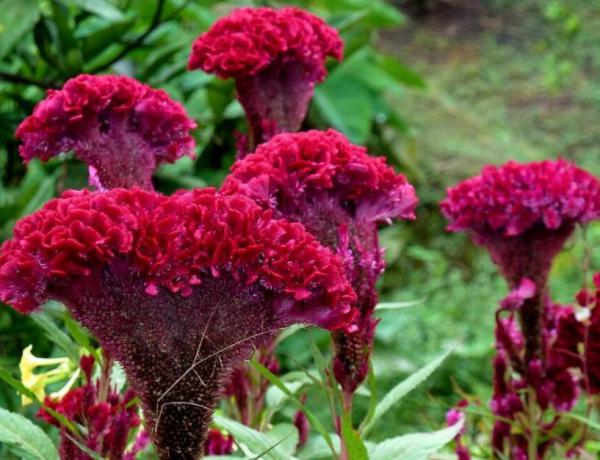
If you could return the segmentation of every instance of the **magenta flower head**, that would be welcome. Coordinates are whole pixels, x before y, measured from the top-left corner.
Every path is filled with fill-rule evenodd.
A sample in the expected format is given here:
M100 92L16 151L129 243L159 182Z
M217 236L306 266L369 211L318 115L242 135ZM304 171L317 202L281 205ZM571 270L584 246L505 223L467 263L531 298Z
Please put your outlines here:
M23 313L35 311L47 298L61 301L97 338L105 350L123 365L132 389L141 398L145 424L161 459L199 459L212 413L232 369L283 327L300 322L343 331L356 315L352 306L357 298L345 277L342 261L297 224L273 219L271 210L263 210L245 196L224 197L211 189L178 193L170 197L137 189L115 189L104 192L69 191L16 224L13 239L3 243L0 254L0 299Z
M512 290L518 290L523 280L527 279L535 286L534 295L527 298L520 308L523 330L527 343L526 361L541 357L542 351L543 312L546 302L546 287L548 274L553 260L575 228L575 224L588 222L600 217L600 182L597 178L567 161L560 159L524 164L510 162L500 167L486 166L480 175L467 180L448 190L448 196L441 204L442 211L450 221L448 229L452 231L469 231L476 242L487 248Z
M337 357L334 362L334 373L346 392L351 394L363 380L368 371L368 363L376 321L371 316L377 300L375 283L384 266L377 234L377 224L396 218L413 219L417 200L414 189L402 175L396 173L381 157L370 157L364 148L352 144L341 134L333 130L280 134L258 147L256 152L235 163L222 188L223 193L241 193L250 197L262 206L274 210L276 215L302 224L323 244L331 248L344 259L347 275L357 294L360 313L357 329L351 334L336 334Z
M194 42L188 66L190 70L201 69L208 73L213 73L224 79L235 78L238 98L244 108L250 125L253 146L258 145L278 133L298 131L305 117L315 84L321 82L326 76L325 60L329 56L341 61L343 53L343 44L337 31L319 18L304 10L292 7L277 9L263 8L241 8L233 11L230 15L219 20Z
M143 432L138 433L139 442L134 443L131 450L127 451L127 443L132 431L141 424L138 414L138 406L133 392L129 390L122 395L104 381L91 379L94 361L92 357L86 356L81 359L81 370L86 379L85 385L71 390L58 400L47 396L38 417L60 428L60 444L59 449L61 458L72 460L88 460L92 458L79 447L74 441L104 458L112 460L133 459L147 445ZM47 408L51 409L78 427L83 427L82 433L73 433L56 418Z
M195 143L189 132L196 127L196 123L188 117L182 105L172 100L164 91L154 89L126 76L102 75L80 75L64 83L62 90L50 90L46 98L35 107L33 114L24 120L16 131L16 137L22 141L20 149L21 156L27 162L36 157L45 160L72 149L77 157L89 165L91 184L101 189L138 186L148 190L152 189L151 176L160 163L171 163L185 155L193 156Z
M448 190L448 195L441 205L442 210L450 222L448 229L452 231L470 231L476 241L486 247L513 289L525 278L533 280L539 288L544 286L553 259L577 224L591 221L600 218L600 180L566 160L560 160L523 164L509 162L501 167L486 166L480 175L467 180Z

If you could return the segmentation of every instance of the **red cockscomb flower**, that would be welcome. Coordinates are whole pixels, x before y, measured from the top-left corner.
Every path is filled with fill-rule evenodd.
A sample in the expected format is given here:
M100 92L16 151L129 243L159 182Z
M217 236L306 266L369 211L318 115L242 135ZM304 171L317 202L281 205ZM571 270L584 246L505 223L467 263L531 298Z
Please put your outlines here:
M576 223L584 223L600 218L600 180L566 160L560 160L523 164L510 162L500 167L486 166L480 175L467 180L448 190L448 195L441 205L442 211L450 221L448 229L452 231L471 231L477 240L489 249L494 260L501 268L510 283L514 288L525 276L535 281L546 278L552 259L572 231Z
M141 424L138 414L138 406L135 402L134 392L130 391L120 394L110 387L108 373L103 373L101 378L93 382L92 377L92 372L94 361L93 357L85 356L81 358L81 368L86 380L85 385L71 390L60 399L56 400L46 396L45 405L38 413L38 417L60 428L60 454L62 459L77 460L89 460L93 459L77 445L75 441L101 456L110 460L120 460L126 458L135 458L136 454L145 447L144 443L136 443L130 451L126 452L128 439L131 431ZM64 417L75 425L84 428L81 435L70 432L54 415L45 409L50 409ZM101 388L102 384L108 388Z
M361 314L354 334L336 334L334 338L337 350L334 366L334 374L348 395L352 393L366 376L376 322L372 316L377 299L375 283L384 266L377 234L377 224L396 218L413 219L417 199L413 188L402 175L396 173L383 159L369 156L364 148L352 144L341 134L333 130L323 132L314 130L292 134L280 134L257 148L256 152L235 163L222 188L224 193L242 193L252 198L263 207L273 209L277 215L301 223L325 245L335 250L345 261L347 275L358 296L358 304Z
M523 326L523 333L527 342L527 360L540 357L542 350L543 311L545 303L547 278L553 259L573 231L577 223L585 223L600 217L600 182L597 178L567 161L560 160L523 164L510 162L500 167L486 166L480 175L467 180L448 190L448 196L441 204L442 211L450 221L448 229L452 231L469 230L476 242L486 247L513 290L517 288L525 277L536 285L536 295L526 301L520 309Z
M305 116L315 84L321 82L326 75L325 60L329 56L341 61L343 50L343 44L337 31L319 18L306 11L292 7L278 9L264 8L243 8L235 10L228 16L219 20L195 41L189 61L189 69L201 69L208 73L215 73L221 78L235 78L238 97L245 110L251 128L253 147L265 141L277 133L298 131Z
M354 318L355 294L345 278L342 262L298 224L272 219L272 211L263 210L247 198L239 196L224 197L211 189L179 193L171 197L139 190L114 189L106 192L70 191L16 224L13 238L2 245L0 256L0 299L22 312L32 312L47 299L62 300L74 316L96 336L104 348L123 365L130 384L142 401L145 423L161 458L195 459L201 454L211 414L233 367L280 329L298 321L341 330Z
M196 127L196 123L188 117L182 105L172 100L164 91L154 89L126 76L108 76L80 75L64 83L62 90L50 90L46 98L35 107L33 114L24 120L16 131L16 137L22 141L20 152L25 162L37 157L46 160L61 153L73 150L78 158L90 166L90 182L99 188L131 187L136 186L152 190L151 176L160 163L171 163L185 155L193 156L194 141L189 132Z

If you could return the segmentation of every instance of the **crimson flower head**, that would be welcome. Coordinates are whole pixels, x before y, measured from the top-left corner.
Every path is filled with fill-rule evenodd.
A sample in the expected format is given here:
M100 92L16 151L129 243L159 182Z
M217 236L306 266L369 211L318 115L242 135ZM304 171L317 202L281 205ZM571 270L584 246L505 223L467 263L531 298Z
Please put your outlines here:
M441 205L442 210L450 222L448 229L452 231L470 231L477 242L485 245L513 288L526 276L539 284L546 279L552 260L574 228L575 224L588 222L600 218L600 181L588 172L563 159L521 164L512 161L500 167L486 166L480 175L467 180L448 190L448 195Z
M81 360L81 369L86 379L85 385L71 390L59 399L54 399L47 395L38 417L60 428L60 452L61 458L73 460L92 460L90 456L82 450L74 441L105 458L113 460L122 459L135 459L137 453L147 445L143 431L138 434L139 442L134 443L133 448L126 452L130 433L141 425L134 393L129 390L122 395L113 388L102 388L101 379L93 380L92 375L94 359L85 355ZM57 419L54 413L50 413L47 408L59 414L76 426L85 428L81 433L73 433Z
M277 133L298 131L305 116L315 84L321 82L326 76L325 60L329 56L341 61L343 53L343 44L337 31L319 18L304 10L292 7L277 9L263 7L259 8L241 8L233 11L230 15L220 19L194 42L188 65L190 70L201 69L208 73L213 73L223 79L235 78L238 97L247 114L252 133L254 145L264 142Z
M48 298L63 302L76 318L96 336L104 349L124 366L130 385L142 401L145 423L161 459L197 459L201 454L211 415L233 368L282 328L299 321L341 331L354 319L355 294L345 277L342 261L298 224L272 218L272 214L243 196L224 196L210 189L181 192L169 197L138 189L113 189L105 192L69 191L16 224L13 239L4 243L0 251L0 299L23 313L34 311Z
M196 127L196 123L188 117L183 106L169 97L166 92L154 89L126 76L83 74L67 81L61 90L49 90L47 97L36 106L32 114L21 123L16 132L17 138L21 140L20 153L26 162L36 157L45 160L72 149L77 157L89 165L91 184L101 189L138 186L147 189L152 189L151 177L159 163L171 163L185 155L193 156L195 143L189 132Z
M274 210L276 215L301 223L326 246L332 248L345 262L347 276L357 293L360 315L357 328L353 334L339 334L337 344L339 348L338 359L334 363L334 372L348 393L352 393L366 376L375 323L372 314L377 300L375 283L384 266L377 234L377 224L397 218L413 219L417 200L414 189L402 175L398 174L380 157L370 157L364 148L352 144L341 134L333 130L280 134L258 147L255 152L234 164L222 187L224 193L240 193L249 196L262 206Z

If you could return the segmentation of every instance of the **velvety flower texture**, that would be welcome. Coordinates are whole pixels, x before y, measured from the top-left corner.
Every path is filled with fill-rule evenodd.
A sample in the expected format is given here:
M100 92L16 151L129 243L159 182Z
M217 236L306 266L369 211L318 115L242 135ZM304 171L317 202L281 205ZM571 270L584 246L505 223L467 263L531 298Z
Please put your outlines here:
M45 400L45 406L39 412L37 416L60 428L60 443L59 450L62 459L75 460L91 460L92 458L73 442L72 438L100 456L109 460L134 460L137 453L144 449L150 440L141 433L139 437L141 442L135 442L131 449L127 451L127 444L131 431L139 426L141 422L137 413L138 409L133 392L129 391L121 394L110 387L108 379L92 381L93 357L86 356L81 359L81 368L86 380L85 385L71 390L60 399L56 400L48 396ZM84 427L82 437L71 432L54 417L45 407L50 408L67 419L76 426Z
M189 132L196 127L196 123L188 117L183 106L169 97L166 92L152 88L126 76L102 75L87 75L83 74L67 81L61 90L49 90L46 98L35 107L32 115L25 119L17 129L16 136L22 141L20 152L25 162L37 157L46 160L61 153L73 150L78 158L90 166L90 183L101 189L138 186L147 189L152 189L151 177L159 163L171 163L185 155L193 156L195 143Z
M441 209L450 222L448 229L452 231L470 230L476 242L485 246L507 280L511 289L516 289L525 277L536 286L536 295L531 297L521 308L523 331L527 343L527 359L539 358L542 350L543 309L545 302L547 278L553 260L575 228L575 224L588 222L600 218L600 182L596 177L567 161L560 159L523 164L509 162L501 167L486 166L480 175L467 180L448 190L448 196L441 204Z
M448 190L448 195L441 205L442 210L450 222L448 229L452 231L471 231L477 241L489 249L495 262L499 265L512 287L526 277L536 280L546 277L553 257L570 234L575 224L588 222L600 218L600 180L564 159L521 164L512 161L500 167L486 166L480 175L467 180Z
M492 444L495 451L510 455L511 459L527 458L527 452L532 446L528 427L522 423L528 413L541 413L536 422L538 431L548 437L547 441L538 445L538 455L542 458L553 443L559 441L549 436L553 425L544 422L544 415L550 406L557 412L571 410L579 396L579 383L575 369L581 362L577 356L577 344L574 340L580 333L573 309L553 304L548 295L547 278L554 258L578 223L584 224L600 217L600 180L563 159L528 164L508 163L501 167L487 166L479 176L467 180L448 190L448 197L441 204L442 212L450 219L449 231L470 231L476 242L486 247L512 290L501 303L496 319L496 355L494 363L494 394L491 405L493 413L499 417L494 424ZM512 430L507 418L521 428ZM561 417L556 416L553 424Z
M326 75L325 60L329 56L342 60L343 44L336 30L317 17L306 11L292 7L278 9L264 8L240 8L218 21L194 42L189 61L189 69L201 69L208 73L215 73L221 78L235 78L238 97L246 112L251 129L253 147L267 140L276 133L298 131L305 116L316 83L321 82Z
M233 367L272 337L278 329L299 321L333 329L344 329L355 316L352 306L357 298L344 276L343 263L298 224L272 219L270 210L263 210L247 198L239 196L224 197L210 189L182 192L170 197L137 189L114 189L106 192L70 191L16 224L13 238L2 245L0 257L0 299L22 312L32 312L47 299L58 299L96 336L105 350L123 365L130 384L143 403L144 421L161 459L195 459L201 456L211 414Z
M519 288L508 295L497 314L496 331L496 356L494 360L494 391L491 407L493 413L499 417L494 424L492 444L495 451L501 453L512 447L510 459L518 459L521 451L517 446L527 445L527 436L519 430L511 430L508 419L518 426L521 420L527 419L527 405L531 403L529 398L532 393L542 413L551 407L555 410L554 424L540 424L538 430L548 441L540 446L539 453L541 457L551 444L557 441L552 435L552 431L562 412L571 410L577 402L580 382L578 369L582 365L577 351L578 343L584 339L572 307L550 304L546 306L542 339L544 359L525 360L525 339L519 328L516 314L525 302L534 295L529 280L524 280ZM529 394L525 391L528 387L533 391Z
M257 148L256 152L235 163L221 188L224 193L241 193L250 197L262 206L274 210L276 215L301 223L325 245L332 249L345 260L346 272L358 296L359 317L353 334L335 333L336 355L334 362L334 374L346 392L351 394L366 376L376 322L372 315L377 299L375 283L384 266L377 234L377 224L396 218L413 219L417 199L413 188L402 175L398 174L380 157L370 157L364 148L352 144L341 134L333 130L323 131L314 130L293 134L280 134Z

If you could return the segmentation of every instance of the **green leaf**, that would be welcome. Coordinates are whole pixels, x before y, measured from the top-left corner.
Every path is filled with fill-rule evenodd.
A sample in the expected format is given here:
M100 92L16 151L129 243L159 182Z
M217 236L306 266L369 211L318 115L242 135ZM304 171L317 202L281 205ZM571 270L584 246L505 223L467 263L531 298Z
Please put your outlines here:
M13 453L23 459L28 460L32 459L39 460L58 460L58 451L44 431L20 414L12 413L0 407L0 442L5 443Z
M377 405L377 382L375 374L372 367L370 362L369 372L367 376L367 386L369 390L370 395L369 402L369 406L366 414L361 425L364 424L368 424L374 416Z
M285 452L295 452L299 439L299 434L297 429L292 423L281 423L273 426L271 430L264 434L272 441L272 445L276 444Z
M214 421L219 427L228 431L233 435L237 442L241 443L247 446L255 455L262 454L262 458L273 460L291 460L295 457L290 456L275 442L266 435L251 428L229 419L215 414Z
M68 5L74 5L85 11L92 13L110 20L121 20L123 16L122 12L106 0L61 0L62 3Z
M0 60L20 41L23 36L32 30L40 15L39 4L38 0L0 0L0 9L3 13L0 17Z
M76 36L81 42L81 46L84 57L86 61L93 59L100 53L110 46L118 42L123 35L130 31L135 20L132 16L118 21L107 22L106 20L95 18L87 23L87 30L78 29Z
M389 91L400 93L403 91L402 85L393 76L388 74L378 63L379 55L371 46L366 45L354 52L343 61L332 73L334 79L352 79L358 81L366 87L378 92Z
M349 460L369 460L369 456L366 448L358 432L354 430L347 414L342 420L342 436L347 452Z
M58 168L53 174L44 178L38 185L33 196L26 204L21 211L19 217L27 216L43 206L47 201L53 198L57 179L60 170Z
M384 441L373 448L370 454L370 460L428 460L431 455L435 453L454 438L462 428L464 422L460 422L447 428L438 431L427 433L415 433L397 437Z
M346 135L354 143L363 144L367 139L370 133L374 113L371 96L368 89L360 82L355 79L347 78L330 78L323 84L316 88L314 98L315 106L327 124L331 125Z
M578 414L570 412L566 412L562 414L564 416L572 419L577 420L585 424L594 430L600 432L600 424Z
M30 398L32 400L36 402L37 398L34 393L23 385L22 382L14 378L10 372L6 369L0 366L0 379L9 385L19 393L24 395Z
M50 340L60 348L68 355L72 362L77 363L79 362L79 348L63 330L58 326L47 312L40 312L30 315L31 319L42 329L49 340Z
M389 409L406 395L429 377L442 363L452 350L449 350L441 356L437 358L401 382L388 392L376 408L372 418L359 429L364 437L366 436L377 422Z
M304 406L280 379L260 363L253 359L250 363L254 367L272 384L284 392L289 397L291 402L295 405L297 409L302 410L311 425L316 430L321 434L328 444L332 452L335 454L335 450L330 435L315 415L306 408Z
M398 58L378 53L377 57L377 61L380 67L398 82L408 86L420 88L425 88L426 86L425 81L416 73L399 61Z
M329 460L336 457L332 457L332 451L323 437L319 436L311 436L306 444L298 455L299 460ZM340 439L338 435L330 432L330 436L333 442L336 452L339 452L340 446Z

